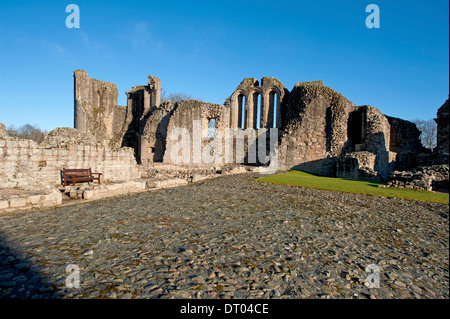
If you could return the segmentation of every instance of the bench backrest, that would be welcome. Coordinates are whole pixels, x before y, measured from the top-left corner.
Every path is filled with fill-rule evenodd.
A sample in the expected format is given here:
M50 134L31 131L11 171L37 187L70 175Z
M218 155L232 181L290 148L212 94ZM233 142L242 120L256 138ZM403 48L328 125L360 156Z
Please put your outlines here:
M87 169L63 169L63 173L64 175L79 176L88 176L92 175L91 170L91 168Z

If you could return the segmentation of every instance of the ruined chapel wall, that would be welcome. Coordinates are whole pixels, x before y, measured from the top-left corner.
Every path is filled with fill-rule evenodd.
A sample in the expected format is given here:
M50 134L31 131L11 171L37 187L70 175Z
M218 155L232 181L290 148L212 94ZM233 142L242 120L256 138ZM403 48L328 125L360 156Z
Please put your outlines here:
M285 99L289 92L279 79L272 77L263 77L260 82L255 78L245 78L240 84L230 97L226 100L224 104L230 107L230 120L229 127L235 129L241 128L246 129L258 129L258 122L260 128L270 128L275 127L279 128L283 125L284 115ZM241 117L244 112L244 118ZM244 124L242 127L242 121Z
M225 129L228 128L230 119L229 108L222 105L194 100L183 100L178 102L174 111L170 118L167 130L166 150L164 156L164 162L175 164L171 155L172 148L182 145L185 149L189 150L189 160L179 164L202 164L202 162L199 163L194 159L199 158L194 153L194 143L199 140L199 136L193 121L200 121L201 125L202 147L206 145L209 141L207 137L208 125L210 119L215 119L216 130L216 134L220 134L223 138L225 135ZM185 139L178 138L171 139L171 135L177 128L181 128L185 129L189 136Z

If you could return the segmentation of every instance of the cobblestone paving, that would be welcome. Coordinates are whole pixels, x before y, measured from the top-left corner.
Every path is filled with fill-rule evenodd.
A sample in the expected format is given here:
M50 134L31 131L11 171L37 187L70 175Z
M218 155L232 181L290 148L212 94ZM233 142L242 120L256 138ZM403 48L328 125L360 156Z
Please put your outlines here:
M449 242L448 205L434 204L267 184L254 181L258 174L242 174L222 177L172 189L165 189L43 210L11 213L0 216L0 297L5 298L449 298ZM71 263L79 267L80 288L66 288L67 268ZM366 267L373 264L379 267L379 288L366 288Z

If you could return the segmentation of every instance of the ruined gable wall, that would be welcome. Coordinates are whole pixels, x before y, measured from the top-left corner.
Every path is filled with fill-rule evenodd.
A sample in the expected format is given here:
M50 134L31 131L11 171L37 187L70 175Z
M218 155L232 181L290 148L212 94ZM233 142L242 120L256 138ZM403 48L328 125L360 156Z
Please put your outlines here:
M61 169L66 168L92 168L93 172L103 173L102 177L103 181L119 182L133 180L140 178L140 173L131 149L112 150L102 145L95 145L95 141L89 140L93 143L84 143L84 140L77 142L77 137L86 135L72 128L56 129L66 132L65 136L58 138L54 132L48 134L52 137L46 138L46 143L39 145L34 141L0 136L0 188L39 188L48 185L61 185Z
M381 151L386 151L390 150L390 136L391 128L387 117L383 114L376 108L372 106L367 105L363 106L359 106L356 111L362 113L362 143L361 147L365 150L370 152L377 153Z
M352 142L352 147L357 151L366 151L372 153L376 156L375 159L374 169L382 178L386 178L387 176L393 168L396 153L391 151L391 127L387 117L376 108L368 105L358 106L355 111L351 113L349 123L349 130Z
M391 132L390 149L395 152L400 153L416 153L420 152L422 148L421 144L420 139L421 132L417 128L415 124L409 121L397 118L386 116L389 122L391 128Z
M424 149L420 141L420 136L421 132L419 131L414 123L397 118L387 116L391 128L390 139L390 151L397 153L396 162L396 170L408 170L416 166L416 156Z
M349 113L355 108L352 103L339 93L328 87L322 85L320 81L297 83L289 95L285 116L286 122L281 132L279 151L279 163L284 168L289 168L300 164L302 169L318 174L329 175L331 171L331 162L327 161L328 157L338 156L344 149L348 140L347 133L347 125Z
M74 127L82 131L89 131L101 142L106 146L114 148L120 147L121 140L123 132L123 126L125 122L127 113L125 106L117 106L118 91L116 85L112 83L91 78L85 70L76 70L74 73L74 98L75 102Z

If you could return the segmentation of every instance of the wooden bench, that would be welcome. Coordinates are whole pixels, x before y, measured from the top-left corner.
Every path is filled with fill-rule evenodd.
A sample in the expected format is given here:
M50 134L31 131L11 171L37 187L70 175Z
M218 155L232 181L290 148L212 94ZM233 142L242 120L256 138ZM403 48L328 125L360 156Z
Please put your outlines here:
M87 182L89 183L95 181L93 180L97 180L99 184L101 184L100 179L100 178L102 174L100 173L93 173L91 172L91 168L87 169L65 169L64 167L63 172L64 186L68 186L66 185L71 182L74 186L76 182ZM93 175L97 175L96 177Z

